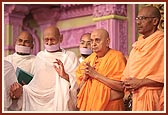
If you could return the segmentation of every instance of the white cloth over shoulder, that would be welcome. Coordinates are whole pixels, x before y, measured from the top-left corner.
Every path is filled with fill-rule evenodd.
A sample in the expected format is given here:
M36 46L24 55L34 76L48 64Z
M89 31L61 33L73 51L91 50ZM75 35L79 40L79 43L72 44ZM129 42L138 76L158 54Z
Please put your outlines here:
M77 86L75 74L76 68L79 64L78 59L73 52L66 51L62 49L62 52L58 52L50 53L46 51L42 51L37 54L33 70L34 77L28 85L24 85L23 88L23 106L22 110L25 111L62 111L75 110L76 108L77 90ZM53 62L55 62L55 59L60 59L62 62L64 66L65 71L69 76L70 82L67 81L59 76L53 66Z
M9 55L5 57L5 60L9 61L12 65L13 65L15 72L17 67L18 67L22 69L27 72L32 74L32 66L34 62L36 56L34 55L20 55L16 53ZM21 110L22 104L22 96L18 99L20 100L13 100L13 104L11 105L14 105L11 110Z
M4 79L4 111L15 110L19 110L19 108L17 104L18 103L13 103L11 98L9 95L10 89L10 85L11 85L15 82L17 82L16 76L14 68L11 63L5 60L4 61L4 77L3 75ZM14 101L18 101L19 100L12 100Z
M6 56L5 59L6 60L10 62L10 64L11 62L14 67L16 72L16 70L17 66L18 67L29 73L31 73L31 71L32 65L35 59L35 55L20 55L16 53L14 53L14 54Z

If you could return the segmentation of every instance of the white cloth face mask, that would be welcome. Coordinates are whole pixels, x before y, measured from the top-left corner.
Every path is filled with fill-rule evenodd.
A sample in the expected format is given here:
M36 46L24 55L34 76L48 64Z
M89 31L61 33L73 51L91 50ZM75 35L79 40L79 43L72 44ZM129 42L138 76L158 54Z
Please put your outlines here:
M60 49L60 43L53 45L45 45L47 44L44 45L46 50L50 52L51 51L56 51Z
M15 46L15 51L19 53L30 54L31 52L31 48L26 46L16 45Z
M87 48L80 48L80 53L83 54L90 55L92 52L92 50Z

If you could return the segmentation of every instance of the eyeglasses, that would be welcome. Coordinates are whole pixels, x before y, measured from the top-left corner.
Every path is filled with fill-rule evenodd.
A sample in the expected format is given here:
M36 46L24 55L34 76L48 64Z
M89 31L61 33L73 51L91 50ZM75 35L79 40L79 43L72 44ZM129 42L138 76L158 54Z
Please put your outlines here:
M148 18L156 18L154 17L150 17L140 16L135 18L137 22L138 19L139 20L144 20Z

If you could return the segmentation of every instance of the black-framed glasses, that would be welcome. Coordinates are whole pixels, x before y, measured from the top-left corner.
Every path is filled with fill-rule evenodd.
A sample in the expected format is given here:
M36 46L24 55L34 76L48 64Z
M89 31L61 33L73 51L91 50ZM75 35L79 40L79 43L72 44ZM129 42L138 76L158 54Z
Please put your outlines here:
M156 18L154 17L149 17L143 16L139 16L135 18L137 20L135 21L140 20L144 20L148 18Z

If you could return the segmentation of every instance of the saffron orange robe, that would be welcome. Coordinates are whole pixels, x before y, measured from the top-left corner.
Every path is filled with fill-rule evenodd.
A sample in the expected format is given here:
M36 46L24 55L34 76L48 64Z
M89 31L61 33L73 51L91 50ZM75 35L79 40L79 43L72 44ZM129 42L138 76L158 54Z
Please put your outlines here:
M164 109L164 88L163 88L160 98L160 103L159 101L160 109L162 112Z
M148 37L144 39L143 36L141 36L137 39L139 40L133 44L133 48L130 53L130 55L128 59L126 67L123 73L124 75L123 79L127 78L128 77L134 77L140 79L148 78L149 79L162 83L164 82L164 39L164 35L162 31L157 30L157 31ZM133 106L132 110L135 111L154 111L159 110L159 102L162 89L162 87L142 87L133 93Z
M88 79L83 85L80 90L77 97L77 107L82 111L95 111L112 110L116 111L119 110L123 110L123 99L113 100L115 101L110 101L110 94L111 88L107 86L99 81L95 79ZM97 58L96 53L93 53L81 63L80 64L78 67L76 72L78 85L80 84L84 75L81 69L83 68L83 63L86 62L90 62L90 65L93 67L96 63L96 71L102 75L111 79L120 81L123 71L125 67L125 59L121 52L110 49L105 56L101 58Z

